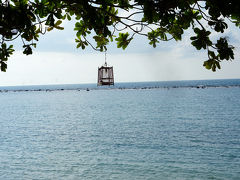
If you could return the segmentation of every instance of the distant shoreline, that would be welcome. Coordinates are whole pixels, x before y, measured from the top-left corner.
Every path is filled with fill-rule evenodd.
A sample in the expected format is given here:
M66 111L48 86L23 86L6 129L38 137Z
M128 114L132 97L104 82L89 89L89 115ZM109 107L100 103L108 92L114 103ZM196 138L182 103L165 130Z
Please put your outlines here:
M75 84L43 85L19 86L4 86L0 87L0 92L17 92L38 91L45 91L49 92L54 91L75 90L77 91L88 90L88 91L93 90L105 90L112 89L110 90L116 89L120 90L129 89L166 89L187 88L194 88L198 89L213 88L218 88L222 87L225 88L236 87L240 87L240 79L219 79L217 80L197 80L175 81L170 81L148 82L135 82L129 83L131 82L123 83L117 83L116 82L114 86L97 86L97 84L96 83L92 84Z
M198 89L217 88L240 88L240 85L230 85L226 86L224 85L220 86L208 85L199 85L195 86L174 86L162 87L158 86L150 87L116 87L92 88L84 88L68 89L70 88L63 89L65 88L57 89L19 89L2 89L1 88L0 93L15 92L44 92L63 91L86 91L105 90L141 90L160 89Z

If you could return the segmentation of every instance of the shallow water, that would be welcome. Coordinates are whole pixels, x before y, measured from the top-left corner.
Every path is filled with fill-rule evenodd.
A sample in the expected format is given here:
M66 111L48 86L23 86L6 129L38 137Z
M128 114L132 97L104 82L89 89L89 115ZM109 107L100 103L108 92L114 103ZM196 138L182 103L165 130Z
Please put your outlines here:
M236 87L226 88L214 88L198 89L194 88L148 89L104 90L78 91L74 90L45 92L41 91L17 92L0 93L0 175L0 179L239 179L240 173L240 88Z

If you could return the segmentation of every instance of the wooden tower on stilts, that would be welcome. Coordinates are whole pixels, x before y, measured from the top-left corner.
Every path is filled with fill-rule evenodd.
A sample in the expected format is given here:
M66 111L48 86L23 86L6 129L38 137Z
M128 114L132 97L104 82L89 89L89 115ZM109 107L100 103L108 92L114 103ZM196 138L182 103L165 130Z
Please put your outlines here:
M105 62L103 66L102 64L102 66L98 68L98 80L97 85L100 86L109 85L107 86L114 85L114 78L113 69L112 65L111 67L107 65L106 58L106 51L105 53Z

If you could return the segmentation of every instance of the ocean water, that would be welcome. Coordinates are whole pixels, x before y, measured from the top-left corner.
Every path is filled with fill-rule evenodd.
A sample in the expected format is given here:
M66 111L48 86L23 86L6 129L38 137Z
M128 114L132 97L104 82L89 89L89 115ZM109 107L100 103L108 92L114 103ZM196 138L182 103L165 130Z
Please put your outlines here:
M69 85L47 86L2 87L0 95L0 180L25 179L107 179L136 180L183 179L227 179L240 179L240 80L213 80L208 81L155 82L147 83L121 83L110 89L97 88L93 85ZM90 91L84 89L89 87Z

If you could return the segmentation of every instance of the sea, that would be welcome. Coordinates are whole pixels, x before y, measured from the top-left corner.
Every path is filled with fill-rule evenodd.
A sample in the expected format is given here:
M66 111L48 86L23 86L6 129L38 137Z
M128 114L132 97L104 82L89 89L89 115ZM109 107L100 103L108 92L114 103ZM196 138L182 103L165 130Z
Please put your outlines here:
M0 87L0 180L82 180L173 180L240 180L240 79L227 79L223 80L176 81L154 82L118 83L113 86L99 87L93 84L49 85Z

